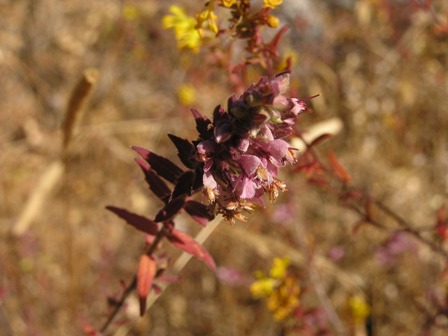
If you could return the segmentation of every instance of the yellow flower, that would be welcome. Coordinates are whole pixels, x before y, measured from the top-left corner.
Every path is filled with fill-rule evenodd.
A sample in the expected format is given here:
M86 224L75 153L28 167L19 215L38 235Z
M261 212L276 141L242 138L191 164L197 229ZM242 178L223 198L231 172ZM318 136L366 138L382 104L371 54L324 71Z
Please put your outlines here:
M350 311L351 314L353 319L356 324L360 324L364 323L365 319L370 315L370 311L371 311L370 307L361 296L357 295L355 295L350 297L348 303Z
M163 17L162 22L164 28L167 29L171 28L174 30L176 39L178 43L178 47L182 49L186 48L191 49L197 53L201 44L201 38L199 33L196 27L196 19L185 14L184 10L178 6L171 6L170 11L173 15L167 15Z
M250 290L252 294L255 298L268 297L269 297L274 290L277 281L275 279L267 278L262 278L258 280L257 280L251 285Z
M279 19L276 16L270 15L267 18L267 25L272 28L274 28L278 27L279 23Z
M284 69L286 69L288 65L288 59L291 66L293 66L298 63L299 55L295 50L289 48L285 50L283 58L281 63L279 66L278 70L280 71L284 71Z
M264 0L264 6L265 8L269 8L273 9L278 6L282 4L283 0Z
M269 273L269 276L265 276L261 271L256 272L255 276L258 279L252 284L250 289L253 296L257 298L267 297L267 307L273 314L275 319L279 321L283 320L291 314L298 306L300 302L299 298L301 290L296 278L288 273L288 268L290 264L290 260L287 258L275 258Z
M131 21L135 20L137 18L138 14L136 7L128 5L126 6L124 6L122 13L123 16L126 20Z
M204 29L212 31L215 35L218 31L218 27L216 23L217 17L215 13L211 9L207 9L197 14L197 23L196 28L200 29L200 30Z
M284 279L286 275L288 266L290 265L290 260L287 258L274 258L273 263L273 265L270 271L270 276L273 278L280 279Z
M177 89L177 93L179 101L184 105L191 105L195 102L196 98L196 95L195 90L191 85L183 84L185 85L180 85Z
M273 314L275 319L279 321L283 320L290 315L299 304L300 287L299 286L296 279L292 277L287 277L271 295L269 296L267 304L269 310L271 310Z
M230 8L234 3L235 5L236 0L222 0L222 5L227 8Z

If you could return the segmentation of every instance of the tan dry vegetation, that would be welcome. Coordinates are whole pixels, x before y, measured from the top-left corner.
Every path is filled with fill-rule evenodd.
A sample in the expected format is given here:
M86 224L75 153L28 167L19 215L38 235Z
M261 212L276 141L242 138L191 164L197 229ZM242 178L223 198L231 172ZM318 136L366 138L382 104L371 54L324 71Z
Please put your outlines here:
M161 29L161 17L167 13L168 4L160 1L66 1L44 0L22 1L0 0L0 70L1 88L0 111L0 335L81 335L84 322L99 327L106 311L106 296L120 292L119 280L130 281L143 247L142 236L103 209L110 203L151 217L160 205L148 192L129 145L140 145L176 160L175 153L165 133L194 138L194 124L187 108L177 103L176 87L184 82L193 83L198 97L195 107L207 114L231 94L224 75L215 69L204 69L203 56L179 55L172 34ZM323 154L331 147L357 184L379 198L419 228L433 226L437 209L446 203L448 188L448 35L436 31L446 20L448 7L444 0L434 1L434 16L421 10L405 11L400 1L303 1L307 6L295 7L293 1L285 1L282 17L292 28L283 42L284 49L298 53L293 70L293 86L302 97L321 94L312 101L313 113L300 116L300 127L304 130L330 118L338 118L345 125L336 137L319 146ZM131 335L279 335L281 329L263 305L250 297L247 281L257 269L267 270L274 256L288 256L303 273L303 285L309 287L308 307L323 306L327 312L337 312L330 323L335 333L340 323L344 324L341 334L353 334L346 306L348 296L361 291L371 302L375 335L419 335L424 319L415 302L427 307L429 293L446 291L440 258L429 249L417 244L417 250L399 256L396 266L389 268L378 262L377 254L389 235L368 226L353 232L358 217L340 206L334 198L307 185L302 176L284 173L289 189L276 204L257 211L247 224L221 225L205 244L220 267L238 270L246 281L233 285L221 281L202 264L193 260L182 272L182 282L172 285L142 320L137 317L135 297L130 300L125 313L132 326ZM87 101L77 112L84 115L73 128L73 137L66 151L62 151L64 134L61 129L73 90L87 68L95 68L99 76ZM37 201L23 232L17 228L33 195ZM335 263L328 256L335 246L345 253L341 260ZM183 229L198 231L194 224L182 220ZM135 17L122 16L128 7L137 9ZM39 188L45 175L50 186ZM287 207L294 214L281 217Z

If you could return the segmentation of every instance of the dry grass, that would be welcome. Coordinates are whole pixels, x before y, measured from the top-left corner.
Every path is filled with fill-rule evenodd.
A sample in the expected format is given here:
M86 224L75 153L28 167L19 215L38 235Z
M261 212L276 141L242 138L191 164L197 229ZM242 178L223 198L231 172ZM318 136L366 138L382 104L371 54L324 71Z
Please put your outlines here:
M204 68L202 56L179 56L171 33L162 30L160 22L169 5L160 1L0 1L0 71L2 98L0 102L0 256L0 335L80 335L85 321L99 327L106 311L106 296L119 292L119 279L131 280L142 248L142 237L103 209L110 203L150 216L160 205L148 192L128 146L141 145L177 160L165 133L193 138L195 129L187 108L177 102L176 87L185 82L193 83L198 92L195 107L206 114L231 93L223 75L216 70ZM301 116L301 129L333 117L343 121L343 131L319 148L323 153L332 147L357 184L370 191L418 227L432 226L436 210L446 202L448 191L448 36L437 32L437 21L424 11L405 11L401 1L315 1L297 9L292 0L285 2L282 19L292 27L282 46L297 53L293 84L301 96L321 95L312 101L314 113ZM398 257L398 264L388 269L375 258L389 235L366 226L353 233L357 218L329 196L308 186L301 176L293 175L287 177L289 190L276 205L259 210L246 224L224 225L205 243L219 266L238 270L248 280L256 269L267 270L274 256L289 256L302 273L304 285L310 287L310 300L303 304L321 306L336 311L348 335L351 331L346 305L348 295L361 291L372 304L375 335L419 335L424 318L414 302L427 305L430 291L445 291L441 277L442 261L429 250L422 247ZM127 318L133 321L131 335L174 335L279 335L280 329L262 303L251 299L247 281L233 285L223 283L202 264L193 260L182 273L182 282L169 288L141 321L131 299L127 308ZM71 126L61 131L72 91L86 68L98 68L98 81L84 109L85 114L64 155L64 169L54 173L50 188L39 189L43 178L61 158ZM435 14L442 23L448 7L444 0L434 1ZM343 258L335 264L327 256L335 246L345 252ZM295 215L279 220L278 208L289 203ZM123 18L124 5L139 9L134 19ZM33 194L37 202L31 215L25 213ZM196 231L194 224L182 221L183 229ZM338 330L338 321L332 320L332 329ZM386 3L395 3L388 13ZM27 215L25 227L19 223ZM322 289L328 301L322 301Z

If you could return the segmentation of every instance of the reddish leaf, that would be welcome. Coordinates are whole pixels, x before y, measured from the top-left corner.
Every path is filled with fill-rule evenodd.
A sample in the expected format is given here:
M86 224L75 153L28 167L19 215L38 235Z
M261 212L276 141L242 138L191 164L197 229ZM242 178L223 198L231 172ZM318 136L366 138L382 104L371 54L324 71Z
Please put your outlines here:
M137 277L137 291L139 299L140 305L140 316L144 315L146 308L146 299L148 295L151 288L154 277L156 273L157 267L156 261L152 257L145 254L141 256L138 268Z
M185 203L184 208L187 213L196 221L202 226L206 226L208 222L214 218L214 215L210 213L208 207L205 205L201 203L196 201L190 200Z
M106 206L106 209L112 212L118 216L123 219L129 224L135 228L150 235L156 235L158 232L158 227L156 223L151 220L147 218L130 212L124 209L112 206Z
M334 153L330 151L329 156L329 160L332 167L334 171L341 181L345 183L350 183L351 179L351 178L347 172L342 166L337 159Z
M309 179L308 177L308 182L312 184L316 185L321 188L324 188L328 186L328 182L325 179L321 178L311 177Z
M182 250L195 256L206 263L208 267L214 271L216 268L215 262L208 252L203 246L198 243L190 236L183 232L173 229L167 237L170 242L176 247Z
M135 146L130 147L135 151L150 164L151 168L159 175L164 178L171 183L175 183L176 179L183 173L183 170L181 169L175 164L168 159L165 158L147 150L141 147Z
M275 51L276 50L281 39L288 29L288 28L289 27L285 26L281 29L280 29L274 37L269 44L270 49L271 51ZM275 52L274 53L275 55Z
M332 134L326 133L324 134L323 134L314 139L309 145L309 147L312 147L326 140L327 139L332 137Z

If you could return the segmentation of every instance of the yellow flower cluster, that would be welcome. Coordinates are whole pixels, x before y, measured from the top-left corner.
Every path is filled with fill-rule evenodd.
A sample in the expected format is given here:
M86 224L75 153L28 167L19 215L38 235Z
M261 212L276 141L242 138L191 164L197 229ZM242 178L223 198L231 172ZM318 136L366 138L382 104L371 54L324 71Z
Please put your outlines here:
M214 13L212 9L208 8L207 9L197 14L197 23L196 27L201 35L202 37L204 34L203 29L210 31L216 35L217 32L218 34L218 27L216 22L217 18L216 14Z
M214 36L218 33L217 18L216 14L214 13L212 3L210 5L203 11L197 14L196 17L188 16L184 11L182 7L174 5L170 7L171 15L167 15L163 17L162 22L164 28L167 29L173 28L179 49L190 49L197 53L205 38L211 35Z
M191 49L196 52L198 52L201 45L201 37L198 30L196 29L197 23L196 19L185 14L184 10L181 7L173 5L170 8L171 15L167 15L163 17L162 22L164 28L167 29L172 28L174 31L176 39L177 40L179 49Z
M229 8L234 4L236 3L236 0L222 0L222 5L227 8Z
M182 105L187 106L192 105L196 100L196 92L193 86L185 84L181 85L177 88L177 95L179 100Z
M274 258L273 265L269 272L269 276L266 276L260 271L256 273L257 280L252 284L250 289L252 294L255 298L267 297L267 307L273 314L275 319L279 321L283 320L290 315L299 304L300 287L299 286L296 278L288 274L288 268L291 262L286 258Z
M283 0L264 0L264 6L265 8L269 8L273 9L282 4Z
M138 16L138 11L136 7L134 6L127 5L123 7L122 13L123 17L128 21L135 21Z
M182 7L174 5L169 8L171 14L164 16L162 20L163 27L166 29L173 29L175 34L179 49L190 49L197 53L205 40L216 37L219 31L217 20L218 18L214 11L216 4L221 7L228 8L234 7L239 8L241 3L249 0L222 0L218 2L211 0L207 2L204 10L196 14L195 17L187 15ZM275 29L279 24L279 20L276 16L270 15L265 15L262 24ZM273 9L282 4L283 0L263 0L263 8ZM137 13L130 7L125 10L123 15L129 20L134 20Z

